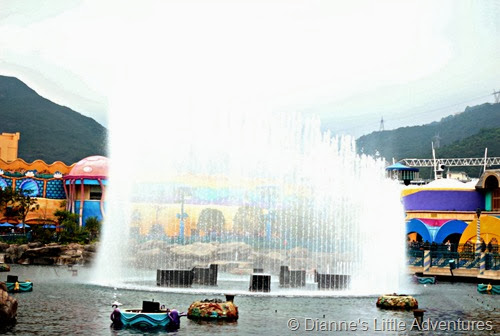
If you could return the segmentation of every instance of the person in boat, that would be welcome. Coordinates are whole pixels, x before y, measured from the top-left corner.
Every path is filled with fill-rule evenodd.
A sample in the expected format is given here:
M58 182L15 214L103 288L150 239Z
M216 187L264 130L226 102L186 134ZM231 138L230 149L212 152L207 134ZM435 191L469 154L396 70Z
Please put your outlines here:
M184 313L180 313L175 309L173 309L168 312L168 316L171 322L167 325L168 330L178 330L180 327L180 318L181 316L185 316L188 314Z
M112 322L111 327L115 328L116 329L123 327L123 324L121 320L121 312L119 308L120 305L122 305L118 302L116 301L112 304L112 308L114 309L110 316L110 318Z

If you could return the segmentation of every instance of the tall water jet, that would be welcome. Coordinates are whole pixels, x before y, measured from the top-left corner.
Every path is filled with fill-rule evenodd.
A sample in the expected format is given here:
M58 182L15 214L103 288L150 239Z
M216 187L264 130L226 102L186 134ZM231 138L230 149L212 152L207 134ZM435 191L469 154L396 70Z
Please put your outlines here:
M121 62L114 93L110 96L110 169L104 230L95 269L95 281L102 284L135 283L154 285L155 270L170 268L185 269L217 263L226 280L248 275L255 268L277 275L281 266L306 270L309 283L314 272L350 276L350 289L359 293L397 290L404 265L404 214L397 185L385 178L383 161L356 153L354 138L322 132L319 118L305 117L290 107L274 103L270 92L260 92L257 85L244 85L248 92L232 85L234 79L243 82L233 73L215 71L225 68L213 54L206 59L162 48L155 40L161 36L150 34L158 28L152 23L146 35L130 30L131 41L116 60ZM173 44L187 47L181 35L170 36ZM166 23L163 31L179 29ZM195 33L192 41L202 42ZM145 61L136 67L135 59Z
M128 124L121 120L111 124L110 140L111 160L106 221L95 271L97 282L110 285L150 278L161 268L188 268L218 263L226 273L244 274L256 266L276 275L282 265L311 272L350 275L350 289L358 293L373 293L397 289L404 264L404 217L397 185L384 177L384 161L356 154L354 138L348 137L334 137L321 131L319 120L305 118L298 114L252 113L235 111L200 114L196 111L185 111L181 114L166 114L158 121L158 113L142 115Z

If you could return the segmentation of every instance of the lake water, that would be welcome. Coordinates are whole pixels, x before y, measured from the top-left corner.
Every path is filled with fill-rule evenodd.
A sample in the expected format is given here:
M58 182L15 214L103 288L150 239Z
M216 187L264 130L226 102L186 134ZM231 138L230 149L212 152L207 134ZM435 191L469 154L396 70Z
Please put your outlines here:
M420 308L425 309L424 321L429 320L436 330L428 331L411 330L413 319L412 312L379 310L375 305L377 297L313 296L302 297L288 296L287 291L260 295L236 295L235 302L239 309L240 319L234 323L219 323L197 322L182 318L181 328L175 333L154 332L153 335L211 335L215 334L238 335L300 335L304 334L373 335L440 335L452 334L465 335L495 335L500 333L500 296L478 294L475 284L452 283L443 283L434 285L415 285L413 294L419 302ZM153 281L149 287L140 284L134 289L111 288L88 284L86 278L90 270L80 267L78 276L73 277L66 267L51 267L11 265L11 273L0 273L0 280L5 282L7 274L18 275L20 280L28 279L34 282L34 292L14 294L19 303L17 324L10 327L0 327L0 334L17 335L145 335L150 333L130 329L110 330L111 303L116 299L128 307L140 307L143 300L153 300L185 312L193 301L209 298L224 298L215 293L177 293L156 290ZM466 322L460 328L464 329L474 324L474 330L453 331L448 328L455 326L458 319ZM294 327L299 327L294 332L290 329ZM273 288L277 287L277 283L273 283Z

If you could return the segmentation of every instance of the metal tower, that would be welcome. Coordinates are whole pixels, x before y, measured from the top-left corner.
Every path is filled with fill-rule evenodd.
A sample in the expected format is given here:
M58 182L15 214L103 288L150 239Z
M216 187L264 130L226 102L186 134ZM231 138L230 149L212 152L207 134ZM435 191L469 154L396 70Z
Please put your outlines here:
M495 103L500 103L500 91L495 91L494 90L493 95L495 98Z

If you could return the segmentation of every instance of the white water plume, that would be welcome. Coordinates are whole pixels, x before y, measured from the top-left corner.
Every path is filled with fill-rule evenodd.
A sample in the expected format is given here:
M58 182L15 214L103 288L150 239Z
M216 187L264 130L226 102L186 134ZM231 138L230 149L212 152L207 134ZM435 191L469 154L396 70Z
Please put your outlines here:
M106 221L95 269L95 282L114 284L143 277L148 278L159 268L187 268L212 262L229 262L222 251L233 245L230 260L236 256L239 267L262 267L274 274L281 264L311 272L315 269L322 273L346 274L351 276L351 290L363 293L398 290L404 264L404 216L397 185L384 177L384 164L381 160L356 154L354 139L348 136L338 137L321 131L319 120L294 113L273 113L265 110L216 108L210 104L204 109L177 104L165 103L156 88L150 97L156 97L145 102L143 94L135 97L131 89L121 93L113 106L110 121L110 148L111 158ZM211 232L198 229L201 215L196 219L196 208L218 208L225 221ZM189 190L190 198L181 202L190 222L179 224L179 189ZM258 214L255 220L238 221L234 212L236 208L249 209ZM206 249L207 256L188 250L179 258L178 249L190 245L195 249ZM127 119L131 111L137 111L133 118ZM241 252L251 246L251 251ZM155 226L158 232L152 233Z

